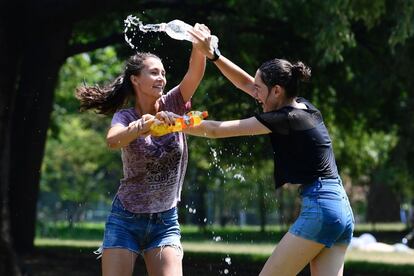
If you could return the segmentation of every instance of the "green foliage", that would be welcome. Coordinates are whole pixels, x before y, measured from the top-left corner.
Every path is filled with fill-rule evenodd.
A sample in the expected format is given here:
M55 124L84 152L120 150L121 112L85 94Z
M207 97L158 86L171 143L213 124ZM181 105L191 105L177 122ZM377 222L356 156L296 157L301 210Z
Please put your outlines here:
M410 171L414 163L412 131L414 123L412 114L414 83L412 79L414 46L413 1L323 0L261 1L233 0L221 2L212 0L208 9L197 9L191 17L184 10L159 7L137 12L146 23L157 23L178 17L192 23L206 23L219 38L221 52L252 75L263 61L276 57L303 61L313 69L311 83L304 86L301 95L309 99L321 110L333 140L337 162L342 174L352 178L354 184L368 185L373 181L389 184L405 199L414 193L413 175ZM104 84L122 72L122 60L131 52L127 45L114 48L110 47L68 58L61 71L42 174L42 193L79 204L83 200L96 201L104 198L109 201L108 193L113 192L121 175L119 155L106 150L104 136L110 121L90 113L81 114L77 112L78 104L73 95L74 88L84 82ZM215 196L214 213L234 213L243 210L259 213L261 199L269 213L279 204L274 197L272 174L272 154L268 140L263 136L211 140L189 137L190 160L184 190L184 199L198 194L212 192ZM193 110L209 110L210 119L219 120L245 118L261 111L255 101L231 85L213 65L209 64L204 78L193 100ZM162 57L168 76L168 86L172 87L180 81L187 68L190 43L172 40L162 35L154 34L139 44L139 50L152 51ZM111 32L122 32L125 12L97 16L91 21L78 23L71 44L88 43L106 36ZM197 6L204 1L196 1Z
M75 88L88 80L89 85L94 83L103 84L118 74L121 64L117 59L116 54L113 48L106 48L89 54L83 54L69 58L60 73L60 80L56 95L51 127L49 132L42 169L41 190L42 205L40 209L41 216L48 216L52 207L56 211L53 215L67 213L68 218L77 220L84 215L85 208L81 205L104 201L108 202L118 183L121 170L119 155L114 152L110 152L106 147L105 132L110 123L109 119L92 113L79 114L78 110L79 104L74 96Z
M409 1L400 0L396 2L395 7L399 7L394 9L393 13L393 17L395 26L392 30L389 40L389 44L394 48L398 44L402 44L408 39L414 35L414 16L413 18L414 10L414 1Z
M367 126L362 117L361 119L354 122L351 129L333 131L336 158L340 161L339 165L342 172L353 177L356 180L365 178L371 174L375 169L385 165L389 160L390 153L394 148L398 142L397 131L395 130L387 133L383 131L379 131L373 132L367 131Z

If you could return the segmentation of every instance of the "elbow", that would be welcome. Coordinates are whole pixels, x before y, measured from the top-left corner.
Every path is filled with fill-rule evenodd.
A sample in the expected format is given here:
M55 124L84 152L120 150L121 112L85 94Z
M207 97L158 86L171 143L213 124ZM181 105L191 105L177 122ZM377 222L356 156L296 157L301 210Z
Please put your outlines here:
M119 140L116 140L112 138L111 140L111 138L107 138L106 143L107 141L107 146L109 149L113 150L121 148L121 145Z

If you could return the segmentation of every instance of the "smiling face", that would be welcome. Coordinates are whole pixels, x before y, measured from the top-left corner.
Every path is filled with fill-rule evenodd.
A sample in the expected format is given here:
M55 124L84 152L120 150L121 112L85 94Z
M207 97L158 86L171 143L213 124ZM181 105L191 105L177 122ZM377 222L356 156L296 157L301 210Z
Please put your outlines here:
M131 76L131 81L134 87L136 92L141 96L157 99L161 96L166 85L165 70L161 60L153 57L148 57L143 61L144 67L138 75Z
M276 110L282 107L284 102L286 99L285 91L283 87L279 85L274 85L271 89L264 83L262 79L260 70L257 70L254 81L255 85L255 97L257 101L261 104L264 112Z
M266 85L262 80L260 70L257 70L255 76L254 80L255 86L255 97L257 101L261 104L264 112L268 112L269 111L274 110L275 100L275 88L269 89Z

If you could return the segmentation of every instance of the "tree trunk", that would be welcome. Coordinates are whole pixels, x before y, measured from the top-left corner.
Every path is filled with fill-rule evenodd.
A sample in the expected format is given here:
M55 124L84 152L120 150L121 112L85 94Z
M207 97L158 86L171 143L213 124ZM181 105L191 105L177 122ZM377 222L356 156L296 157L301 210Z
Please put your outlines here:
M206 205L205 199L207 191L207 183L201 179L199 178L197 182L197 176L196 178L196 182L198 186L197 195L197 200L196 204L197 206L197 223L201 230L204 231L206 230L207 221L206 218L207 218ZM195 172L196 176L198 174L198 170L196 167Z
M377 223L378 222L392 222L399 221L399 214L400 203L394 191L386 184L375 181L375 182L370 185L370 189L368 194L368 198L366 220L369 222ZM384 204L377 204L379 203L386 203Z
M36 209L39 187L40 172L50 115L52 109L54 89L57 82L58 72L65 59L66 50L71 32L71 22L55 24L48 22L36 24L36 20L29 20L33 22L31 26L31 35L27 37L24 49L17 91L16 108L13 113L12 122L12 135L10 163L11 167L9 201L11 220L11 231L15 249L20 253L28 252L33 249L33 242L35 234Z
M10 155L11 127L11 115L14 108L14 104L16 95L16 91L14 88L18 67L19 48L17 45L18 37L11 31L10 24L10 16L2 13L0 16L0 51L3 55L0 55L0 68L8 71L0 73L0 165L0 256L0 275L20 275L16 255L12 247L12 242L10 234L10 220L8 204L9 200L8 196L10 175L9 173L10 165L9 161ZM4 7L2 1L0 9Z
M265 227L267 223L266 218L266 211L265 200L264 185L263 181L259 181L258 186L259 205L260 223L260 230L263 234L265 231Z

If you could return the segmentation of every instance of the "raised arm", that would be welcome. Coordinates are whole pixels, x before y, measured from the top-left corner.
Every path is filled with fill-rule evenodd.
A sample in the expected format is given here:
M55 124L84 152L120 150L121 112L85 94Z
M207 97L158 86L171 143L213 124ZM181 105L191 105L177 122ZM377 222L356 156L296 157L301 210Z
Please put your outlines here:
M235 86L255 98L255 93L254 78L241 68L237 65L222 55L220 55L214 62L224 76L234 84ZM214 50L211 45L211 36L209 30L202 29L196 30L196 29L190 32L197 43L193 45L208 58L213 59L215 55Z
M254 116L250 118L241 120L223 121L218 121L206 120L202 121L200 125L184 129L183 132L190 135L197 136L212 138L220 138L242 136L248 136L266 134L271 132L268 128L258 121Z
M228 59L221 54L214 63L219 69L223 75L233 83L236 87L250 95L250 96L255 97L254 90L255 86L254 85L254 78L246 72L241 68ZM214 56L209 54L208 58L210 59Z
M189 62L189 67L187 72L184 77L179 86L183 98L186 103L194 94L204 75L206 63L206 59L204 54L196 49L197 42L194 42ZM199 28L199 23L194 26L195 29Z

